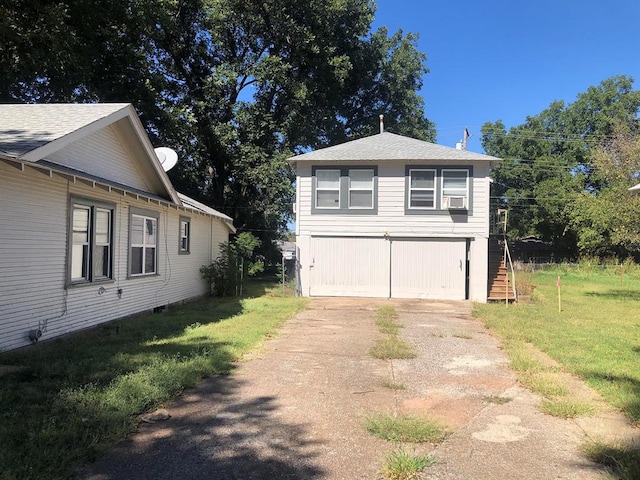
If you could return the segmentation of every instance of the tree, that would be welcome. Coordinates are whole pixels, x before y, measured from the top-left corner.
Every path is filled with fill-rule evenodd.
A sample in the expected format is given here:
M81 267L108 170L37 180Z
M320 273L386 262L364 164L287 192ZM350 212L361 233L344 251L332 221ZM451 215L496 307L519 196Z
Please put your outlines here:
M423 100L419 95L427 57L416 49L417 36L400 32L389 35L385 29L370 31L376 5L371 0L268 0L260 3L248 0L99 0L90 4L81 0L41 0L29 5L23 0L10 0L1 7L7 34L0 49L0 60L11 67L0 72L1 101L131 101L156 144L170 145L179 152L180 162L169 174L178 189L232 216L238 229L254 231L267 247L269 238L284 230L291 214L293 173L284 159L296 153L374 133L379 113L385 114L386 129L428 140L435 140L435 126L425 117ZM47 25L41 40L29 31L32 25Z
M602 189L594 192L583 192L576 201L576 207L571 214L571 221L578 234L578 247L581 253L587 255L625 257L629 255L640 256L640 197L629 193L628 188L640 182L640 130L637 126L619 122L614 127L613 135L591 149L591 158L594 169L594 174L598 176L602 184Z
M516 238L527 235L536 235L547 241L551 241L568 255L578 255L578 235L572 213L579 207L577 203L583 191L593 193L602 189L602 179L595 170L591 150L611 136L617 123L629 125L633 123L640 107L640 92L632 89L633 81L630 77L620 76L611 78L579 95L574 103L566 105L561 101L556 101L538 115L527 117L526 122L507 131L502 121L484 123L482 130L482 144L487 153L506 160L493 171L494 182L492 196L498 207L511 209L510 222L510 236Z

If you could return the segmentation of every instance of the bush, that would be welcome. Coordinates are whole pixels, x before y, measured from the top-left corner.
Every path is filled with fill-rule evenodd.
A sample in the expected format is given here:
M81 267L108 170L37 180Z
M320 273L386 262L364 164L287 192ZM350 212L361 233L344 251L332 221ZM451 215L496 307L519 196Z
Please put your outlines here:
M209 282L211 295L220 297L237 295L242 293L242 282L247 275L252 276L264 270L264 262L259 259L253 259L254 250L261 245L261 241L249 232L242 232L231 242L224 242L220 244L220 253L217 259L211 264L202 266L200 270L202 277Z

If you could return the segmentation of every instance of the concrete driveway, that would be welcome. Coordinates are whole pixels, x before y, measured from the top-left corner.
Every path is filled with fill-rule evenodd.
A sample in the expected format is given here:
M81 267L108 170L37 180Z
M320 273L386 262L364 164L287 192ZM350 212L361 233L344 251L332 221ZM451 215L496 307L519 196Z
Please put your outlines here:
M416 445L415 453L431 453L438 463L424 471L424 479L605 479L602 469L584 459L578 450L586 435L576 422L558 419L540 413L536 407L539 398L519 386L496 339L470 315L471 303L400 300L312 298L307 309L288 322L278 335L240 364L235 375L207 379L197 388L184 393L175 403L166 407L172 417L165 422L141 425L139 431L97 462L78 472L78 478L97 480L146 479L375 479L386 455L396 447L369 434L363 427L363 417L372 412L427 414L440 420L454 433L441 445ZM414 345L419 355L413 360L382 361L368 357L367 352L379 336L373 320L377 307L393 304L400 316L402 338ZM386 380L406 384L406 390L390 390L382 385ZM507 403L494 403L493 397L509 398Z

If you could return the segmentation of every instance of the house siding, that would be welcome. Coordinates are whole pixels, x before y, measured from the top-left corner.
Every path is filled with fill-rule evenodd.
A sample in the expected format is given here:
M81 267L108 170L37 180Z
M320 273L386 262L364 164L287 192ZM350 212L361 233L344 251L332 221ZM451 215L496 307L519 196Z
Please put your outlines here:
M377 214L358 215L354 214L312 213L313 180L312 175L313 166L331 167L350 165L335 162L297 163L296 229L300 268L300 288L303 296L314 295L316 275L312 270L314 244L321 238L325 238L337 253L341 250L340 241L353 242L352 237L384 240L389 239L431 239L438 243L438 249L454 238L464 242L460 247L464 250L468 244L468 251L461 255L469 261L468 299L480 302L487 302L487 251L489 231L488 223L490 187L489 172L490 166L488 162L461 161L449 164L441 160L427 161L378 161L369 163L363 160L358 162L358 166L378 166ZM443 168L473 167L473 175L471 179L472 207L468 213L431 212L423 215L405 213L406 180L405 175L407 166L432 166ZM345 288L332 291L327 290L326 294L347 295L362 295L367 293ZM455 298L460 298L460 279L457 279L454 294ZM370 296L380 295L379 289L371 289ZM393 297L393 290L389 288L389 295ZM410 285L412 279L406 279Z
M151 191L149 186L135 165L134 157L128 153L126 148L121 142L113 127L109 126L76 141L56 152L48 155L46 159L54 163L82 171L129 186L145 191Z
M311 165L298 165L298 205L297 228L299 235L386 235L409 237L454 237L469 238L477 236L488 236L489 181L488 176L488 165L474 165L474 176L472 181L473 195L473 206L471 215L449 213L417 215L405 215L405 165L429 165L424 162L387 162L378 164L378 215L346 215L326 213L318 214L311 213L313 191L312 186ZM465 166L469 164L460 163L451 166ZM433 161L433 165L442 165L442 162Z
M28 331L37 328L43 329L43 340L119 318L208 293L208 286L199 273L200 266L211 262L218 252L218 242L228 239L228 227L219 219L192 211L140 200L132 196L109 192L99 187L91 187L79 181L75 183L55 174L51 176L26 166L24 172L4 162L0 162L0 248L0 351L29 344ZM68 207L71 195L115 204L113 232L113 281L66 287L67 267ZM158 276L128 278L128 232L129 210L132 206L155 211L159 213ZM178 241L179 219L182 214L191 218L191 248L189 255L179 255ZM120 298L117 289L123 289Z

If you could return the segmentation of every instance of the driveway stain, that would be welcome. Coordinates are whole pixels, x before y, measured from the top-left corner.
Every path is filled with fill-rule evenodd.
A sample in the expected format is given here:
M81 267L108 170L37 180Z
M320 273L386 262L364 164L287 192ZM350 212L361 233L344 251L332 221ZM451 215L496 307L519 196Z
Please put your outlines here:
M511 415L499 415L494 418L494 422L488 425L486 429L472 434L473 438L486 442L497 443L517 442L525 439L529 436L532 430L521 425L522 421L519 417Z

